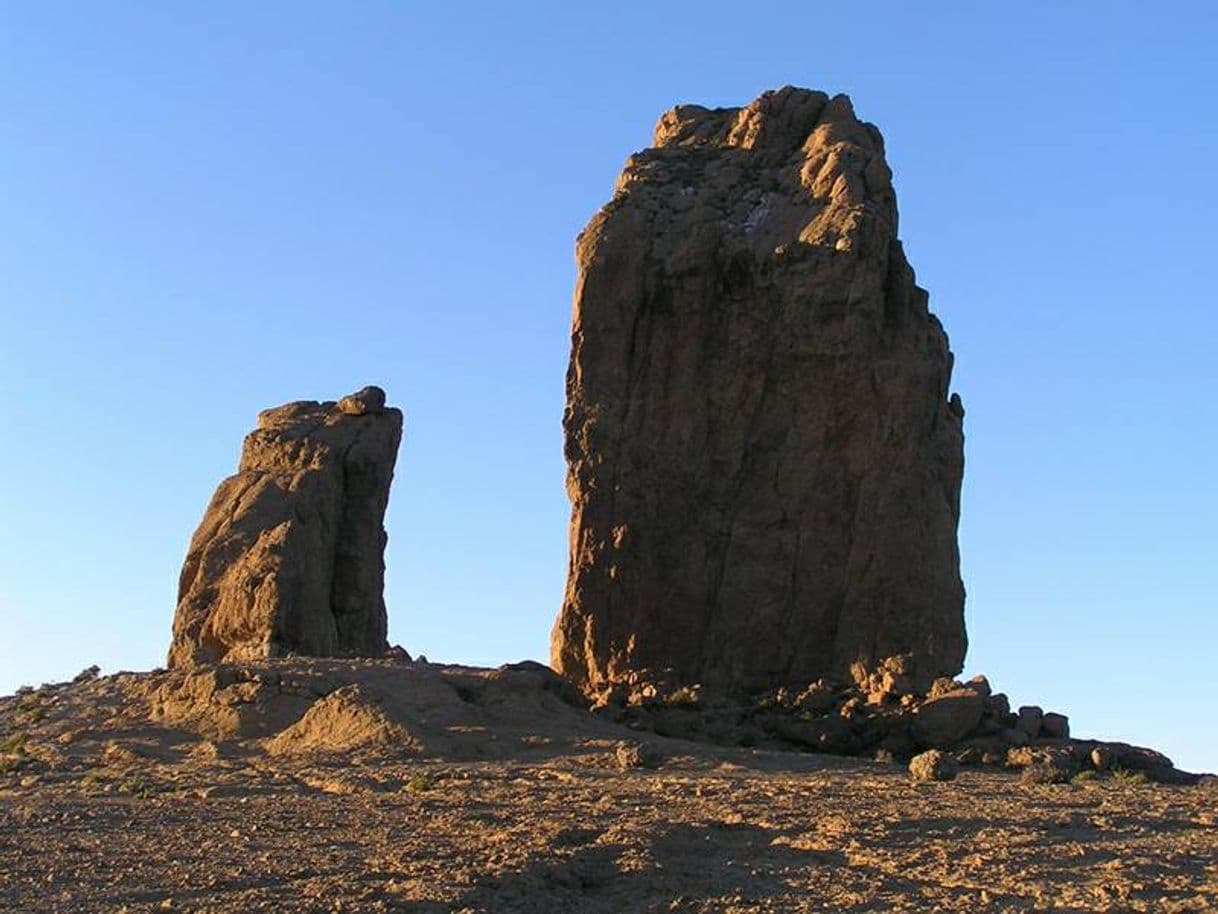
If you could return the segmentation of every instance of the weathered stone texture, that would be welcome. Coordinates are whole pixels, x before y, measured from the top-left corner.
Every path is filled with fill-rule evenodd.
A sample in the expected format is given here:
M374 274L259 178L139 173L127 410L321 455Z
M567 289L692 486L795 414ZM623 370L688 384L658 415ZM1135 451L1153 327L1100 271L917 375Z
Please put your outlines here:
M402 429L402 412L384 406L384 392L371 386L336 403L303 401L260 412L258 427L246 437L238 472L220 484L192 541L182 570L168 665L268 658L295 654L319 656L378 656L386 652L387 617L383 594L385 532L382 525Z
M588 690L623 681L666 680L745 688L814 681L823 675L864 676L889 656L908 654L915 682L959 672L966 647L956 534L963 463L962 406L948 391L953 355L897 240L897 207L880 133L855 117L849 98L787 87L738 110L680 106L662 116L651 148L630 158L612 199L580 235L565 427L571 513L569 585L552 640L553 666Z

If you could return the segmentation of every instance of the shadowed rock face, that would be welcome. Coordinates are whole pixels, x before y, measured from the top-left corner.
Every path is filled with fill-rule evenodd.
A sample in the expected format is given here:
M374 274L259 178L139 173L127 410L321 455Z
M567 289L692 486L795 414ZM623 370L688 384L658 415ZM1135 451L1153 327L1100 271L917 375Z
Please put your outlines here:
M855 118L849 98L787 87L740 109L675 108L660 118L653 147L630 158L612 199L580 235L565 427L571 519L569 575L564 605L552 635L552 665L588 690L620 682L660 680L754 689L836 675L862 677L889 656L903 655L916 682L960 671L966 647L956 533L963 466L962 406L948 391L953 355L898 242L896 201L879 131Z
M319 656L380 656L387 648L387 617L383 594L385 532L382 525L402 429L402 412L384 406L385 392L372 386L335 402L300 401L260 412L258 427L246 437L238 472L220 484L191 542L181 575L168 665L269 658L295 654Z

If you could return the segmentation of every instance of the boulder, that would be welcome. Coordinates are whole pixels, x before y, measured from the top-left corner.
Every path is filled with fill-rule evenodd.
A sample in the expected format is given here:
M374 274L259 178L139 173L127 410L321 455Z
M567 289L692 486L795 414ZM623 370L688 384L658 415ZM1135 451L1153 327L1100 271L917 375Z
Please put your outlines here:
M992 695L992 689L987 677L983 675L976 675L964 683L964 687L973 690L982 696L982 698L989 699Z
M402 429L402 412L384 406L384 391L367 388L339 402L295 402L259 413L258 427L246 437L237 474L222 481L191 541L181 575L168 664L172 666L297 655L379 657L387 651L387 615L383 595L385 533L382 525Z
M1067 715L1051 712L1044 715L1041 724L1041 734L1045 737L1055 739L1064 739L1069 737L1070 733Z
M1039 736L1044 717L1042 709L1036 706L1021 706L1017 712L1018 717L1015 727L1022 732L1030 739L1034 739Z
M993 693L986 699L986 713L998 720L1005 721L1010 713L1009 700L1005 693Z
M944 747L952 745L969 735L980 724L985 701L981 694L971 689L958 689L929 700L918 706L913 716L913 735L921 745L929 747Z
M1027 768L1035 765L1044 768L1052 768L1063 772L1066 780L1079 766L1068 746L1026 746L1010 748L1007 753L1007 766L1015 768Z
M337 404L339 410L345 414L359 416L383 411L386 400L385 392L381 388L374 386L368 386L355 393L342 397Z
M799 693L796 699L796 706L814 714L825 714L834 708L838 699L838 691L822 680L818 680Z
M935 748L914 756L909 763L909 771L915 781L949 781L954 779L959 771L959 763L950 755Z
M647 742L623 742L616 744L614 751L614 759L617 766L623 770L635 768L658 768L663 762L663 755L655 746Z
M630 157L611 200L581 233L564 426L572 516L570 568L564 603L552 635L552 666L590 693L628 681L653 680L752 692L875 668L887 656L908 655L920 686L961 670L966 644L956 531L963 464L962 405L949 388L953 355L897 238L897 206L880 132L856 117L849 98L787 87L739 108L676 107L660 118L651 148Z
M769 733L795 745L819 752L830 754L851 754L860 745L848 720L840 716L830 715L808 721L780 714L759 718L758 723Z

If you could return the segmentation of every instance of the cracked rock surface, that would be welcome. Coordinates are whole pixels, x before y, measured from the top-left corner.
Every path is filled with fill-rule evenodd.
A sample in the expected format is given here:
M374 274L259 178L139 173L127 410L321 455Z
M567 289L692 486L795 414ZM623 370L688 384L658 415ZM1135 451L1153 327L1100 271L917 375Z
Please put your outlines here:
M403 424L401 410L385 407L383 390L366 388L337 402L299 401L260 412L257 428L246 437L238 471L221 483L192 539L182 571L168 662L170 666L278 657L293 654L316 656L380 656L387 648L387 617L383 594L385 532L382 525Z
M552 637L552 665L587 691L643 680L756 690L828 676L868 677L887 656L905 655L918 685L961 670L966 644L956 531L963 466L962 406L949 389L953 354L898 241L896 200L879 130L855 117L849 98L787 87L739 108L676 107L659 119L652 147L629 158L614 197L581 233L564 429L572 510L568 588Z

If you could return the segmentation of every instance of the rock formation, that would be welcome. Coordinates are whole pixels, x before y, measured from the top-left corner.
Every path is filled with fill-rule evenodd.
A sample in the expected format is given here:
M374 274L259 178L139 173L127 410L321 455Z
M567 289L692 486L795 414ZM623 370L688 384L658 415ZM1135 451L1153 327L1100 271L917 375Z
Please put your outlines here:
M382 389L369 387L336 402L299 401L259 413L258 427L246 437L238 472L221 483L192 539L181 575L168 665L268 658L294 654L318 656L378 656L386 652L387 617L383 594L385 532L382 525L402 429L402 412L386 406Z
M552 665L589 691L620 682L661 681L756 689L830 676L864 678L898 654L913 685L960 671L966 647L956 533L963 466L962 406L948 390L953 356L897 239L897 206L879 130L856 118L848 97L785 87L741 108L678 107L661 116L652 147L630 158L612 199L580 235L565 427L571 518L569 584L552 639Z

